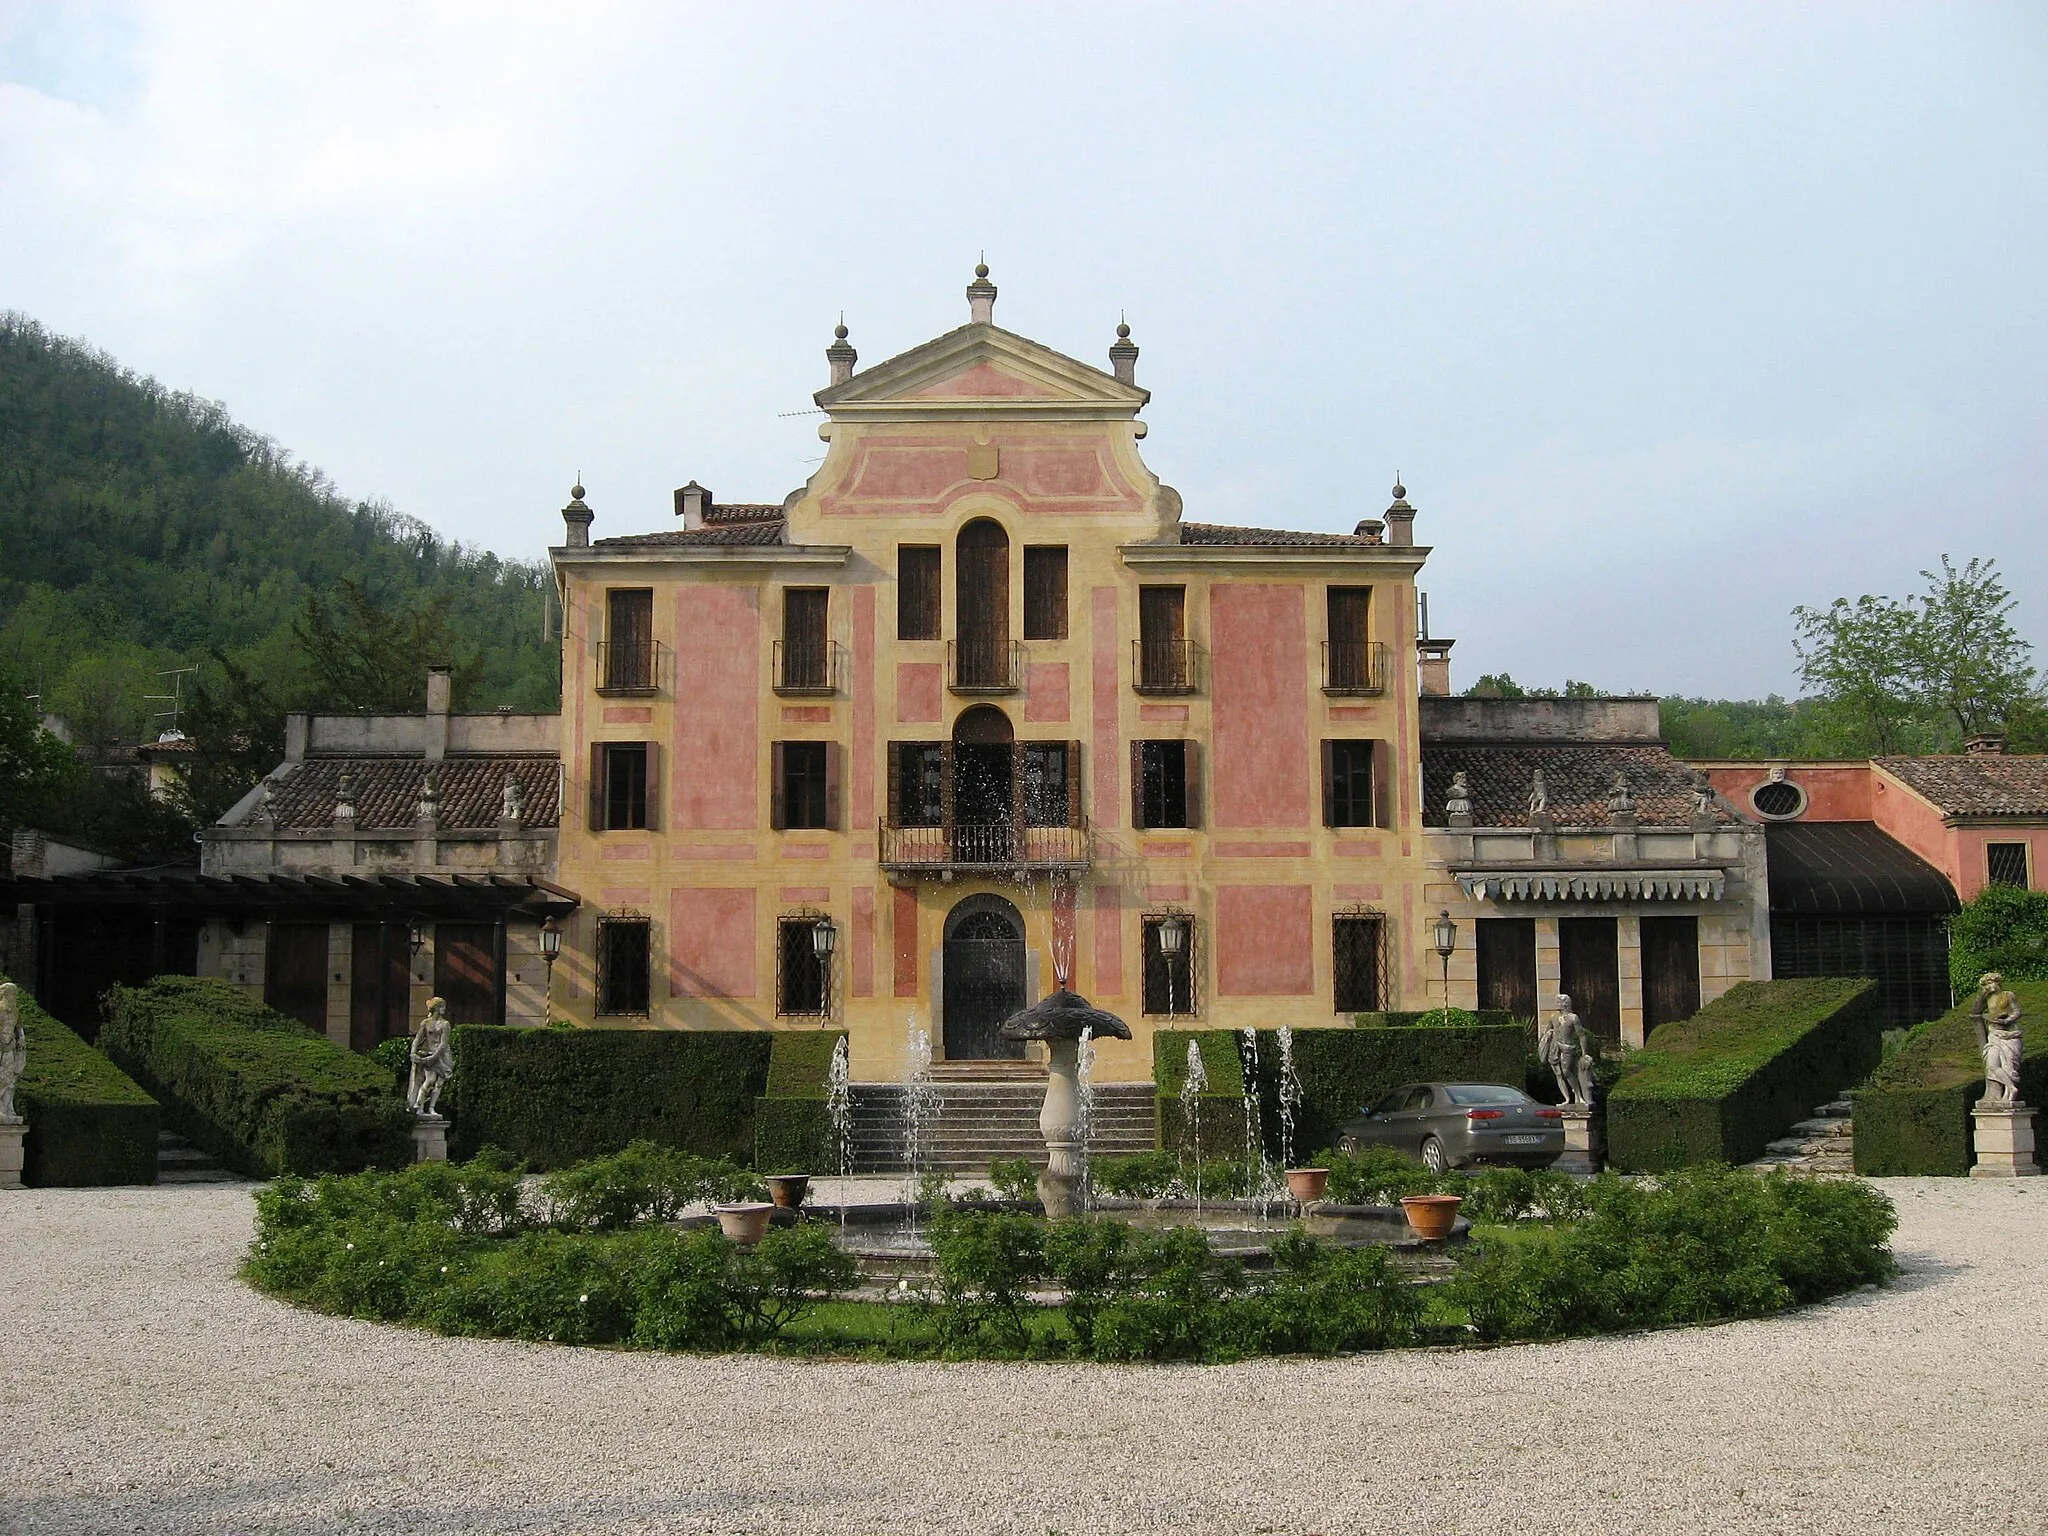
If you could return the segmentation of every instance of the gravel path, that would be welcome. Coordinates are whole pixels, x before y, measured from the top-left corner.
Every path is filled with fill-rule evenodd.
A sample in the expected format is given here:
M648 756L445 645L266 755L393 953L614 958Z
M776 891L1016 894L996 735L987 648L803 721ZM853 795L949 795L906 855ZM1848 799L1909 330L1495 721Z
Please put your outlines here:
M2037 1533L2048 1529L2048 1414L2039 1385L2048 1356L2048 1179L2015 1185L1904 1179L1885 1184L1902 1211L1899 1282L1777 1320L1559 1345L1195 1368L854 1364L748 1358L674 1358L439 1337L299 1312L248 1291L233 1275L252 1225L247 1186L0 1193L0 1529L9 1532L776 1532L847 1536L1144 1533L1529 1532Z

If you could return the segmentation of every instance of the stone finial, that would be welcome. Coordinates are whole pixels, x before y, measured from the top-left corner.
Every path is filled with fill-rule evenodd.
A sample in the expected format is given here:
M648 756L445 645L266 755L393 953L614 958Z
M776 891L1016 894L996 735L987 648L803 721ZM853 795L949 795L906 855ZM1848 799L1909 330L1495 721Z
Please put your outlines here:
M988 280L989 269L984 260L975 267L975 281L966 288L966 295L970 304L970 324L993 324L993 308L998 292L997 287Z
M1617 826L1631 826L1635 823L1637 807L1627 781L1625 773L1617 771L1607 801L1610 823Z
M834 330L834 340L825 353L830 369L830 385L838 385L849 379L855 370L858 354L847 338L849 334L843 314Z
M1416 509L1407 501L1405 487L1398 477L1392 489L1393 499L1385 514L1385 519L1389 529L1387 543L1396 546L1409 546L1413 544L1412 526L1416 515Z
M594 513L583 500L585 491L578 474L577 482L572 486L570 502L561 510L566 527L566 546L573 548L587 548L590 544L590 527L594 520Z
M437 774L430 769L423 777L417 807L417 819L419 823L432 824L438 823L438 791Z
M1695 828L1701 830L1711 830L1715 821L1715 794L1709 777L1705 770L1696 768L1693 773L1691 785L1692 805L1692 820Z
M1121 383L1135 385L1135 367L1139 354L1139 349L1136 344L1130 341L1130 326L1120 318L1116 331L1117 340L1108 351L1114 375Z
M1549 816L1549 803L1546 777L1542 768L1538 767L1532 770L1532 781L1527 803L1527 807L1530 818L1534 821Z
M357 817L356 801L357 797L357 784L353 771L345 766L338 775L333 821L338 824L353 823Z
M267 778L259 783L256 803L251 819L261 826L275 826L275 814L272 802L274 793L271 781Z
M515 773L509 770L505 774L502 791L501 821L516 825L523 822L525 806L525 792L522 783Z
M1473 825L1473 809L1466 772L1460 770L1455 772L1447 795L1446 810L1448 825L1454 829L1470 829Z

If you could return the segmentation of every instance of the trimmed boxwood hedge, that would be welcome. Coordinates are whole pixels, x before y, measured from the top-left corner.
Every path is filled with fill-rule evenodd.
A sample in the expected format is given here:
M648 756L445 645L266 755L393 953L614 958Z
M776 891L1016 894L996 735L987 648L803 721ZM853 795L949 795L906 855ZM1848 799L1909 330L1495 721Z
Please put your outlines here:
M1745 1163L1761 1155L1770 1141L1866 1075L1879 1060L1884 1020L1878 983L1861 979L1805 978L1740 983L1689 1019L1662 1025L1626 1064L1624 1074L1607 1096L1607 1157L1612 1166L1627 1172L1655 1172L1705 1162Z
M1855 1171L1868 1176L1922 1175L1965 1176L1974 1160L1972 1106L1984 1091L1983 1067L1969 1010L1971 998L1940 1018L1918 1025L1853 1096ZM2048 1016L2048 980L2013 982L2007 978L2025 1013L2020 1097L2035 1105L2048 1100L2048 1031L2037 1022Z
M754 1166L763 1173L837 1173L839 1153L833 1142L827 1107L831 1061L839 1042L847 1037L845 1030L789 1031L772 1035L766 1091L755 1103Z
M1157 1147L1177 1153L1182 1148L1186 1126L1180 1094L1187 1076L1188 1042L1195 1042L1204 1066L1206 1086L1197 1105L1198 1125L1203 1134L1202 1157L1213 1158L1242 1140L1242 1103L1245 1089L1238 1036L1232 1031L1167 1029L1154 1032L1155 1129Z
M637 1138L707 1156L745 1161L753 1151L757 1101L767 1088L772 1032L591 1028L565 1029L470 1025L454 1031L455 1090L460 1108L451 1139L451 1155L463 1160L492 1145L541 1169L563 1168L585 1159L619 1152Z
M24 1183L36 1187L153 1184L156 1180L161 1111L157 1101L109 1059L41 1008L25 990L17 989L19 1015L26 1034L27 1064L16 1086L16 1110L29 1121L24 1150Z
M306 1175L404 1166L412 1157L410 1118L392 1091L389 1072L220 980L163 975L138 988L115 987L99 1043L118 1064L158 1097L169 1124L231 1168L256 1178L291 1173Z

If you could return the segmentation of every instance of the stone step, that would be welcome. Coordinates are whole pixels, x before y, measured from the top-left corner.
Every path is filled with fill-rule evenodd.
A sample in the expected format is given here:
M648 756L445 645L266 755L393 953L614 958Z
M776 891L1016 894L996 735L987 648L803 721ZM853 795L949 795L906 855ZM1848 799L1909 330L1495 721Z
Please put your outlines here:
M1795 1123L1790 1129L1792 1134L1811 1136L1837 1136L1849 1134L1853 1123L1848 1117L1818 1116L1813 1118Z
M160 1131L157 1154L157 1183L162 1184L217 1184L246 1182L239 1175L225 1168L211 1155L177 1132Z
M1839 1099L1818 1107L1815 1112L1817 1117L1849 1119L1853 1116L1853 1102L1847 1099Z

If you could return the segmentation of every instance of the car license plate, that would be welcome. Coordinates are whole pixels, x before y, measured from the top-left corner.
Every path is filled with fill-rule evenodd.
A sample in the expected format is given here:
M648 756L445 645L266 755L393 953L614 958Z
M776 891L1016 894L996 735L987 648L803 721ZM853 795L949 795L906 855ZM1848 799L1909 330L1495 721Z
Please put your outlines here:
M1545 1139L1542 1134L1509 1134L1503 1138L1505 1145L1541 1145Z

